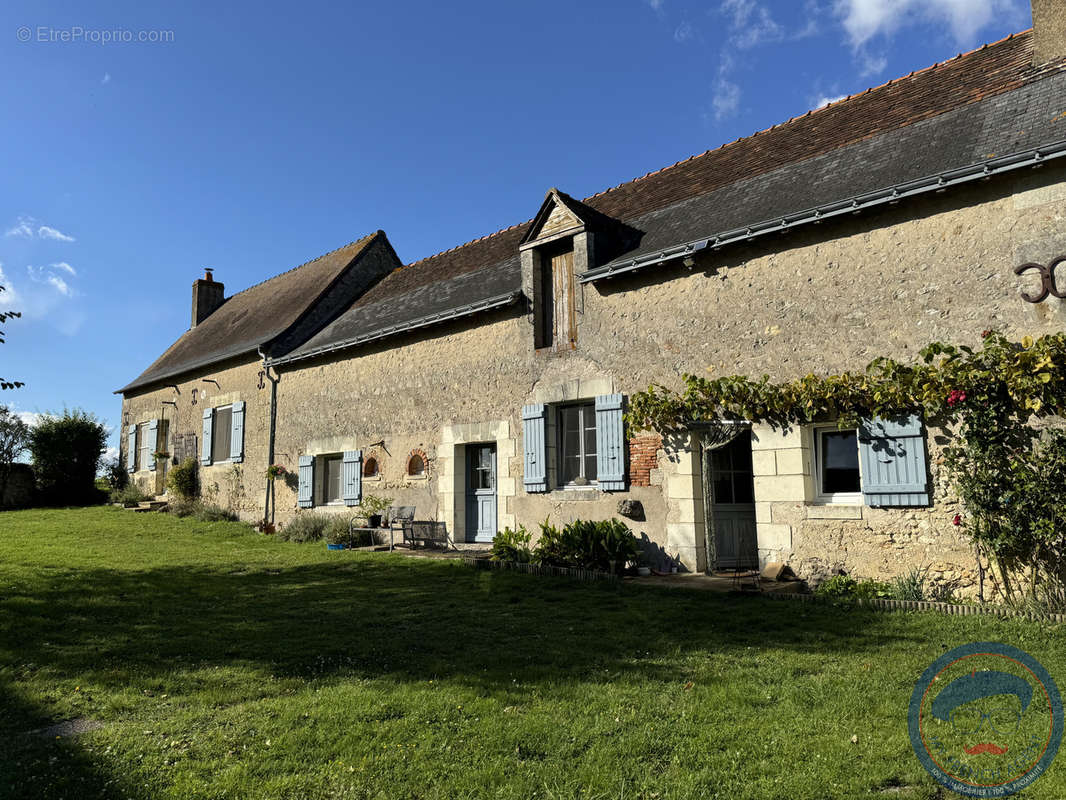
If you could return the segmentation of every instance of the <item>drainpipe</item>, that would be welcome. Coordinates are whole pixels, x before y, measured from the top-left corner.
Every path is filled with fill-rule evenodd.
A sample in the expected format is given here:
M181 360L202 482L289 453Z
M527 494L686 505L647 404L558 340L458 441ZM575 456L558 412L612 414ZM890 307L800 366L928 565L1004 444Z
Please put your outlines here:
M270 381L271 386L269 420L268 459L268 467L274 465L275 453L276 411L277 384L278 378L271 373L267 358L260 347L258 351L263 360L263 368L265 377ZM264 504L264 523L274 521L274 509L271 505L271 482L267 481L266 493Z

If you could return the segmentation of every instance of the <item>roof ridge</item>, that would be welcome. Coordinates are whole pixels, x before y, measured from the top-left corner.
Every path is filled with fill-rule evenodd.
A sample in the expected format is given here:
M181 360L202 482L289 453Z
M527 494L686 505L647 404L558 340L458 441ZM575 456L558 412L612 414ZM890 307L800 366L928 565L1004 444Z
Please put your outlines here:
M271 281L286 275L299 269L340 251L353 245L362 243L380 235L384 235L384 231L380 229L374 232L335 248L332 250L310 259L289 269L251 285L230 296L227 300L249 291Z
M1000 44L1032 33L1033 29L1029 28L1009 35L993 42L987 43L955 56L935 63L929 66L892 79L882 84L851 94L844 98L835 102L826 104L816 109L810 109L806 113L789 118L786 122L778 123L745 136L695 154L671 164L612 186L584 198L585 203L664 172L719 150L753 138L830 108L835 108L856 98L885 88L918 75L928 72L960 59L965 58Z
M511 225L469 241L424 257L401 266L393 272L400 272L417 265L443 255L451 253L511 231L533 222L533 218L525 221Z

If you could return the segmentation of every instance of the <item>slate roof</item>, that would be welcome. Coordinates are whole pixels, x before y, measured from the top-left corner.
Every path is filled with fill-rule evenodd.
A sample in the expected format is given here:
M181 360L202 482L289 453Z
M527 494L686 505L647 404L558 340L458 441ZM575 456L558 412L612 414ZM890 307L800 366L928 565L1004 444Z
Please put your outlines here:
M1034 70L1031 32L1024 32L872 89L586 198L583 205L640 231L639 242L615 261L621 261L735 226L742 226L819 205L1030 147L1066 139L1066 63L1059 61ZM521 289L518 248L533 223L528 221L399 268L361 297L335 322L291 354L297 357L403 330L404 323L444 311L453 298L473 313L480 301Z
M371 234L233 295L201 323L186 332L136 379L117 392L124 392L169 378L184 372L246 353L255 352L294 324L333 284L341 275L377 237L384 237L382 230Z

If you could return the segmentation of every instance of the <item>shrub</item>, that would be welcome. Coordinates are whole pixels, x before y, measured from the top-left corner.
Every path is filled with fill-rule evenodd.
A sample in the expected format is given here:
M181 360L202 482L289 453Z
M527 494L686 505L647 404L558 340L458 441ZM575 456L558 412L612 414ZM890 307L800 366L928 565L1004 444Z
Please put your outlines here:
M100 501L100 494L95 485L97 468L107 440L106 428L93 414L80 410L64 410L62 415L44 414L30 432L28 447L31 454L39 488L46 503L85 504Z
M814 593L818 596L842 600L888 598L892 596L892 589L888 584L870 579L858 581L850 576L841 574L829 578L818 585Z
M928 569L924 567L912 569L904 575L896 576L891 582L891 597L898 600L921 601L928 599L925 585Z
M131 483L120 489L113 489L110 493L109 497L111 503L121 503L125 506L136 506L141 502L150 498L136 483Z
M212 503L205 503L199 500L179 497L168 504L170 513L180 518L191 518L201 522L239 521L239 517L235 512Z
M332 520L332 516L316 513L298 513L278 532L277 537L284 541L301 542L320 541L324 538L327 528Z
M616 569L620 569L628 562L636 562L641 554L639 542L629 529L617 519L598 522L579 520L569 523L560 531L546 521L541 524L541 536L533 553L533 562L541 564L605 570L610 569L612 561Z
M198 465L196 459L189 457L177 466L173 467L167 474L167 488L175 494L179 499L189 500L199 496Z
M197 503L191 516L198 521L208 522L231 521L235 522L240 520L238 514L231 510L214 504L209 504Z
M524 526L519 525L516 531L508 527L496 534L493 540L490 558L495 561L505 561L521 563L530 563L533 559L533 551L530 545L531 535Z

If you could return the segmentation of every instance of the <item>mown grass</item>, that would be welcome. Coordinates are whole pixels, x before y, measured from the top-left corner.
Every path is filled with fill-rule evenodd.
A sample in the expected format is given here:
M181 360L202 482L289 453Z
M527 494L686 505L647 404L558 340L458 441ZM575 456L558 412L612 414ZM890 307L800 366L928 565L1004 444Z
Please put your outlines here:
M278 798L823 798L940 796L909 748L905 710L916 678L945 649L973 640L1002 640L1029 651L1066 683L1066 646L1060 629L995 619L843 610L697 592L574 583L388 555L327 552L324 546L280 543L234 523L207 523L101 508L0 513L0 798ZM46 739L28 732L71 717L101 721L104 727L71 739ZM1025 794L1027 798L1066 797L1066 762L1061 760Z

